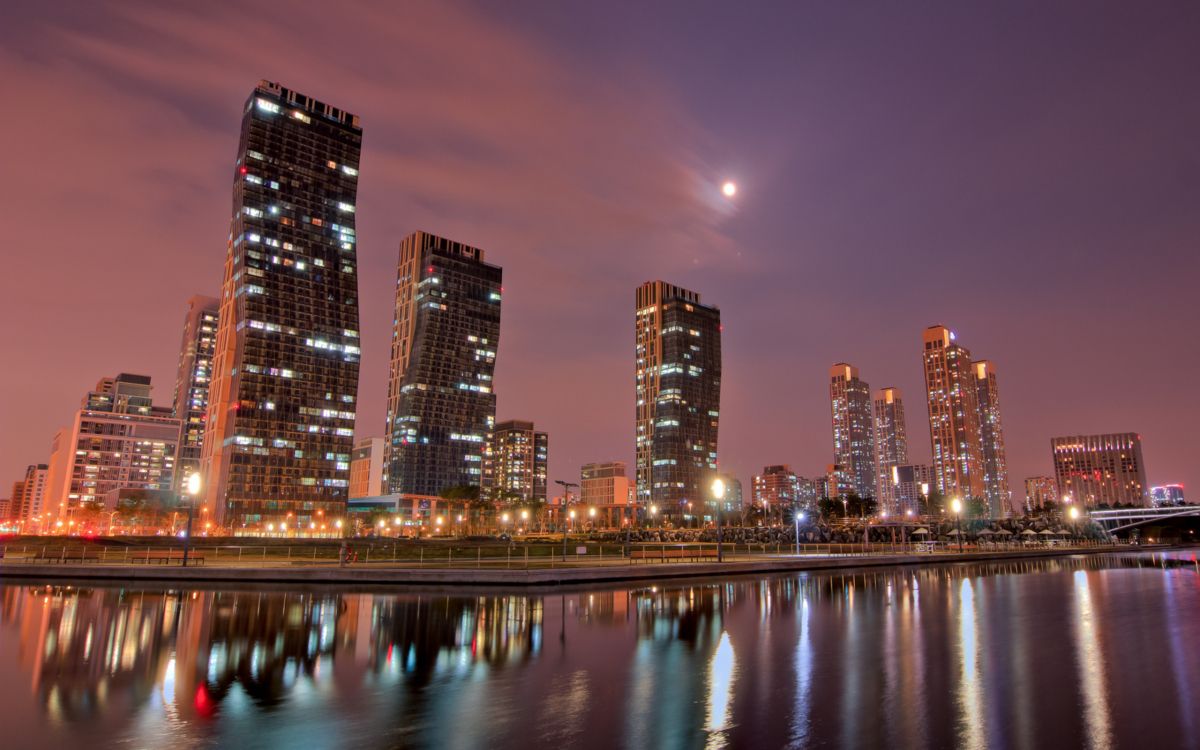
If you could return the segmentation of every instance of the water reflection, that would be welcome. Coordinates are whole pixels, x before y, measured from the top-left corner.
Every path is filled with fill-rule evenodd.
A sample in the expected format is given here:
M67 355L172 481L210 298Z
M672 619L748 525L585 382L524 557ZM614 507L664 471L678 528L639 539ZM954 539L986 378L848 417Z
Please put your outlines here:
M589 746L664 747L818 746L1057 746L1176 745L1194 729L1200 685L1200 655L1183 645L1200 639L1200 579L1193 560L1128 556L864 571L539 594L486 594L203 590L187 591L6 585L0 593L0 723L19 729L22 746L47 747L83 737L95 745L126 744L363 747ZM1169 663L1170 674L1147 680L1144 666ZM1119 679L1106 665L1123 664Z

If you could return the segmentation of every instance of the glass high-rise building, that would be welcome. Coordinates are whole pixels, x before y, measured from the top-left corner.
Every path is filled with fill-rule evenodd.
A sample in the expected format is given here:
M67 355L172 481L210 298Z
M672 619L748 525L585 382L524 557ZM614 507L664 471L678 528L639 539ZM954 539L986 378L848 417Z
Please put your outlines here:
M219 302L216 298L196 295L189 299L180 351L173 401L173 416L182 422L175 476L176 489L180 488L192 473L199 471L208 405L218 322Z
M957 343L955 334L944 326L934 325L923 332L923 359L933 459L934 483L936 489L948 498L983 498L985 491L976 384L969 351Z
M385 483L389 493L433 497L452 486L484 485L484 461L489 435L495 426L496 397L492 387L500 332L502 268L484 262L484 250L424 232L416 232L404 238L400 246L385 430Z
M261 81L246 101L233 177L232 221L227 251L202 464L207 486L207 501L220 523L237 529L258 530L270 522L296 522L306 526L322 512L326 518L345 512L357 398L360 352L355 216L362 133L358 116L272 82Z
M836 363L830 369L830 389L836 489L838 494L855 494L862 498L876 497L876 490L874 433L870 386L859 378L859 369L846 363Z
M659 280L640 285L635 295L636 493L639 504L656 504L664 515L676 518L693 511L697 514L712 501L709 485L717 472L721 374L721 328L719 308L702 304L699 294ZM689 512L687 503L697 504Z
M975 378L976 402L979 416L980 438L983 473L984 495L992 518L1008 517L1013 513L1007 466L1004 436L1000 413L995 365L986 359L973 362Z
M873 406L876 467L876 491L880 509L893 514L899 511L897 489L899 484L898 467L908 464L908 455L905 416L902 396L898 388L888 387L875 392Z

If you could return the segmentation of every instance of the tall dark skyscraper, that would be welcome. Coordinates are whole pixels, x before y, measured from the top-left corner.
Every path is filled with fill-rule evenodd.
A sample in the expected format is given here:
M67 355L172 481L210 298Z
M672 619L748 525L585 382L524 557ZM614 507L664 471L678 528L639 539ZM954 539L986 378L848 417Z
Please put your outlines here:
M343 513L347 497L355 418L360 352L355 219L357 182L362 133L357 116L276 84L262 80L246 102L233 178L233 213L226 260L203 460L208 503L222 524L253 529L288 518L305 525L321 510L328 516Z
M700 294L660 281L643 283L637 290L635 315L636 457L636 491L639 504L657 504L663 514L678 517L688 512L703 516L711 499L708 485L716 475L718 463L718 435L722 362L720 310L700 303Z
M195 296L189 300L181 344L173 402L173 416L182 422L175 472L176 490L193 473L199 470L207 413L218 322L219 301L213 297Z
M385 483L389 493L435 497L450 486L483 485L483 464L487 443L495 425L496 398L492 384L500 331L502 268L485 263L483 250L420 231L401 240L385 431Z
M858 368L846 363L836 363L830 369L830 390L836 490L839 495L853 493L862 498L875 497L876 469L871 394L869 385L860 379Z
M974 361L976 400L979 417L981 451L983 470L984 495L992 518L1012 516L1011 500L1003 429L1000 415L996 369L992 362L985 360Z

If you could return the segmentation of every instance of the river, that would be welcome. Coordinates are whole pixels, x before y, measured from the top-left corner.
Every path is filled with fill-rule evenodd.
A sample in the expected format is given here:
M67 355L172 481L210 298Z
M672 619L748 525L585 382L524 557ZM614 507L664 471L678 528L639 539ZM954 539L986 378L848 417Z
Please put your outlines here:
M988 564L960 564L581 588L564 592L301 589L78 587L7 580L0 587L0 743L7 748L91 747L154 748L534 748L538 747L731 748L824 747L1165 748L1200 747L1200 574L1195 552L1090 556Z

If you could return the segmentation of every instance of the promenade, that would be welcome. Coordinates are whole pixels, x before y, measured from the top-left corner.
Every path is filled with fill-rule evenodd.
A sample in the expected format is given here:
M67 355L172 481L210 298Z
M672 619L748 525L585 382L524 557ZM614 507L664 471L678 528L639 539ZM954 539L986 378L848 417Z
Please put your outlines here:
M38 559L10 548L0 564L0 580L26 579L142 583L222 583L318 585L343 584L383 586L486 587L552 586L585 583L718 577L889 566L954 564L959 562L1012 561L1084 554L1109 554L1167 549L1165 545L1133 547L1123 545L1061 546L1030 549L971 549L961 552L948 548L932 552L807 550L795 555L794 550L729 551L719 563L711 554L712 545L694 545L692 557L634 558L611 554L605 558L568 555L565 562L555 555L484 557L480 550L475 559L398 558L393 561L377 555L376 562L359 561L344 565L332 560L274 556L264 553L260 560L242 552L241 560L204 551L186 568L174 557L142 559L125 553L124 561L115 558L74 560L68 555Z

